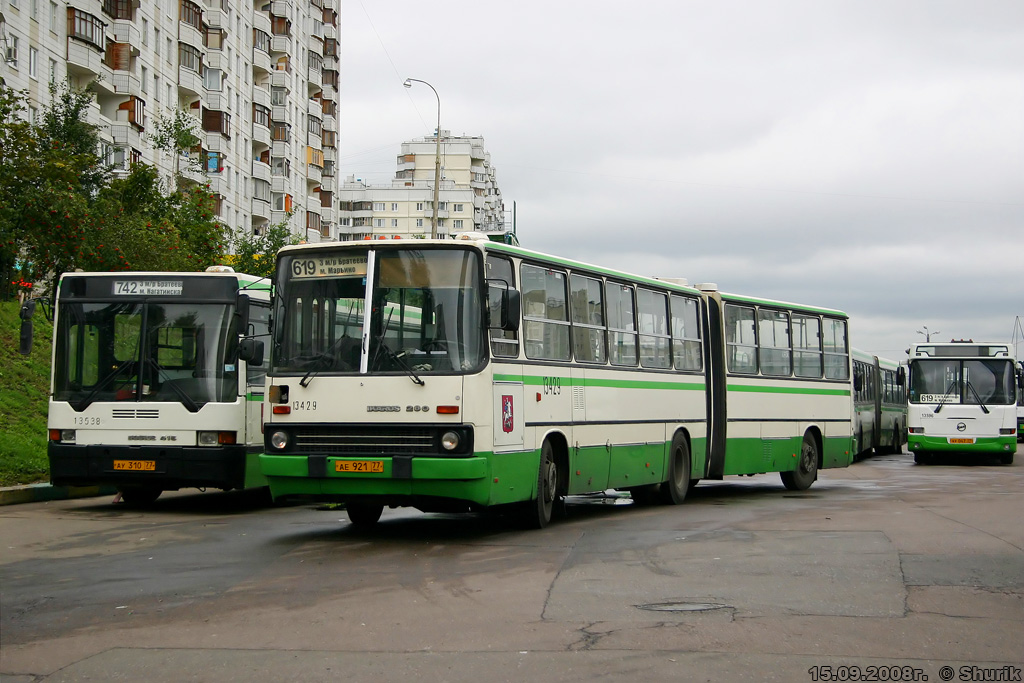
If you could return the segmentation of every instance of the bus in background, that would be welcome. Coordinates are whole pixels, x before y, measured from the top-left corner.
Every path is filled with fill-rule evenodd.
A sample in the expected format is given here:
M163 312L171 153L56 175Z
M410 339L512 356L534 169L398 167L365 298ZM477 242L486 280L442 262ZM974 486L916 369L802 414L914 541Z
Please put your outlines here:
M918 464L929 463L936 454L959 452L997 455L1003 464L1012 464L1017 442L1017 406L1018 372L1008 344L964 341L946 343L926 342L912 344L909 349L908 382L908 446Z
M1018 442L1024 442L1024 362L1018 361L1018 393L1017 422L1017 438Z
M517 511L529 527L545 527L565 496L616 489L630 492L636 502L678 504L699 480L778 471L786 488L801 490L812 485L820 468L847 466L852 458L852 386L846 315L839 311L724 294L711 285L695 287L627 274L482 239L292 245L279 251L273 299L273 334L262 467L274 496L344 503L354 525L373 525L386 507L411 506L424 511L470 511L499 506Z
M267 486L258 466L258 452L262 450L261 411L266 371L260 338L269 335L269 281L215 266L205 273L160 272L65 273L57 284L48 421L50 478L54 485L88 486L105 485L116 487L127 505L143 505L153 502L163 491L191 487L227 489Z
M905 442L907 405L905 391L905 373L897 362L885 359L854 349L852 353L854 385L854 452L857 458L867 457L873 453L884 454L900 453Z

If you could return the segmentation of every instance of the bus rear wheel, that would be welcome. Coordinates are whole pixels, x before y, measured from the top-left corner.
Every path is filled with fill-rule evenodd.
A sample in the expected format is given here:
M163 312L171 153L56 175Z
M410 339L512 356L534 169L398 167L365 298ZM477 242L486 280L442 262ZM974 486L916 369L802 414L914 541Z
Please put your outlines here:
M355 502L346 503L346 510L351 523L355 526L360 527L370 527L376 524L382 515L383 505L378 504Z
M807 490L817 478L818 456L817 442L811 433L806 433L803 438L799 462L795 470L780 473L783 484L789 490Z
M676 434L673 439L670 454L667 481L661 484L660 493L661 502L665 504L676 505L683 503L690 488L690 459L689 448L685 437L681 434Z
M1014 454L1010 453L1011 454L1004 454L1000 455L1000 460L1001 464L1006 465L1012 465L1014 460Z

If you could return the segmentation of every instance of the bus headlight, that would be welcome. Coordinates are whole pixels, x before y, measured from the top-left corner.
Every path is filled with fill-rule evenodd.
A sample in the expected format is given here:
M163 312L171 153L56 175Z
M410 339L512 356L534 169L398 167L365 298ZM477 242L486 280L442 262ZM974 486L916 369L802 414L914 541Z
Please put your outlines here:
M458 448L460 441L460 437L458 433L451 431L444 433L441 439L441 443L443 448L448 451L453 451Z
M214 431L200 431L198 434L198 445L207 447L218 445L218 432Z
M284 450L289 444L289 440L288 433L284 431L275 431L270 435L269 442L272 447L278 450Z

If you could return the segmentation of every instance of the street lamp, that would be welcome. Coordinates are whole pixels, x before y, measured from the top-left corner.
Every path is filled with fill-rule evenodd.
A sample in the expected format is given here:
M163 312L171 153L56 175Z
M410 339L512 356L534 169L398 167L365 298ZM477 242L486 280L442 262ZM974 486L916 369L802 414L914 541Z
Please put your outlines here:
M928 326L923 326L923 331L918 329L917 333L926 336L926 342L930 342L930 338L931 334L940 334L940 331L930 332Z
M435 88L429 83L419 79L407 78L402 85L407 88L411 88L413 82L423 83L429 87L434 93L437 100L437 120L436 137L435 170L433 194L433 209L432 232L431 237L435 239L439 237L438 228L438 218L440 171L440 98Z

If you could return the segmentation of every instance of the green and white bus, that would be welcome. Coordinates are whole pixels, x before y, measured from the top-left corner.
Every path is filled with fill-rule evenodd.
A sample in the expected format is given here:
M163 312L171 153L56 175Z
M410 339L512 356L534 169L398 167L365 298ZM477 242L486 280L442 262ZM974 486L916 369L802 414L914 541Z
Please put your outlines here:
M190 487L228 489L267 486L257 460L263 441L261 430L266 367L261 348L269 333L270 281L233 272L227 267L213 267L214 272L193 273L169 272L65 273L57 286L48 422L50 477L54 485L117 487L127 504L141 505L153 502L163 491Z
M848 466L852 458L852 380L846 316L841 311L724 294L711 284L696 287L637 276L472 237L454 241L381 241L290 246L279 251L275 283L263 468L274 496L343 502L354 525L376 524L384 507L412 506L424 511L471 511L497 506L514 506L530 527L544 527L564 496L616 489L629 491L637 502L680 503L699 480L778 471L786 488L801 490L812 485L820 468Z
M853 352L855 457L866 457L872 453L887 454L900 453L905 442L907 403L905 391L905 371L897 362L875 356L854 348Z
M1001 343L975 343L971 341L944 343L928 342L912 344L909 349L908 446L918 464L927 464L937 454L956 452L997 455L1004 464L1012 464L1017 445L1017 372L1009 345Z

